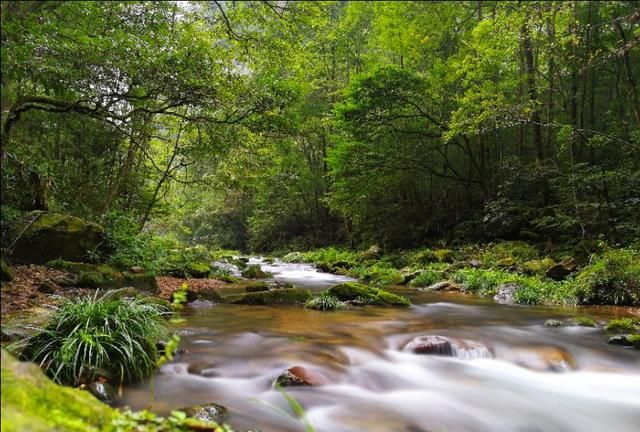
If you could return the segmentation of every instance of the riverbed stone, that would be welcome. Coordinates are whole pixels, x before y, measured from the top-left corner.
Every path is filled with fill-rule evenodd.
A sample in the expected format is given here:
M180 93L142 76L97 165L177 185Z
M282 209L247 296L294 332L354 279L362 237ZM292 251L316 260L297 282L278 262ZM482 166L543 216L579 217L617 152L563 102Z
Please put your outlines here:
M561 348L552 346L538 346L532 347L515 349L507 355L508 359L513 361L518 365L525 368L537 371L563 372L576 369L576 362L569 352Z
M252 264L242 271L241 274L243 277L251 279L264 279L268 277L268 274L262 270L260 266L256 264Z
M409 351L416 354L425 354L447 356L454 356L454 348L449 338L437 335L428 335L426 336L420 336L415 338L406 344L404 348L405 351Z
M89 258L89 253L99 249L104 245L106 236L102 227L98 225L70 215L40 211L34 211L24 215L13 229L13 234L17 239L13 249L12 255L16 260L29 263L42 264L57 258L73 261L83 261Z
M493 298L496 303L503 304L507 304L509 305L514 304L514 296L515 292L520 288L516 283L504 283L496 287L496 293Z
M558 281L562 280L572 273L577 270L577 262L572 258L570 259L561 261L561 262L554 265L547 269L546 276L550 278Z
M565 325L566 324L562 321L554 319L549 319L545 321L544 326L547 327L555 328L560 327L564 327Z
M632 334L628 335L626 334L622 335L618 335L610 337L607 342L608 344L626 347L633 347L640 350L640 334Z
M303 304L312 297L311 291L297 288L289 288L287 289L282 289L231 295L224 297L223 301L227 303L250 305L262 305L266 306L275 305L292 305Z
M451 281L443 281L431 285L423 290L428 291L448 291L446 292L455 291L460 291L460 286L457 284Z
M325 377L319 374L301 366L293 366L286 370L276 379L274 384L284 387L289 386L315 386L328 383Z
M347 282L335 285L328 290L328 293L340 300L346 302L361 302L365 304L384 306L395 306L406 307L410 305L410 301L405 297L391 293L387 291L372 287L353 282Z
M210 422L219 423L223 421L227 413L227 409L223 406L218 404L212 403L208 403L206 404L196 405L182 409L187 415L189 417L206 422Z

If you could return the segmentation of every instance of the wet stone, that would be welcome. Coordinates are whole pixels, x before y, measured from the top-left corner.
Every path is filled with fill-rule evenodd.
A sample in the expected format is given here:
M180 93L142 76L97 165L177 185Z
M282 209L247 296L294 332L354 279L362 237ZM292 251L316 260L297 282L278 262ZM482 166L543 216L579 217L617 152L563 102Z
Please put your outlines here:
M108 383L100 381L97 381L92 383L87 386L87 390L92 394L98 399L103 402L107 403L111 403L115 398L116 393L114 388Z
M405 351L409 351L418 354L424 354L448 356L454 356L454 350L453 346L448 338L441 336L431 335L429 336L424 336L416 337L405 346Z
M326 384L326 379L319 374L300 366L294 366L284 371L276 380L275 384L283 387L290 386L313 386Z
M227 414L227 409L223 406L218 404L212 403L207 403L209 404L204 404L192 406L182 410L188 415L186 416L197 419L202 421L209 422L221 422Z

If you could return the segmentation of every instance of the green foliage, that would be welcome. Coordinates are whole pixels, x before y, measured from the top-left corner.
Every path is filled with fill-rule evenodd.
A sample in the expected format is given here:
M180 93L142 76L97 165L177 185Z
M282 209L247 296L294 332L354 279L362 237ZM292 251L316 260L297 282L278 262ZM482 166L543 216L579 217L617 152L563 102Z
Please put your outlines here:
M515 282L516 275L507 272L496 270L472 269L460 269L452 274L451 278L455 282L462 285L463 289L468 292L474 293L486 296L490 296L495 295L497 286L503 283Z
M100 375L104 375L116 381L129 382L145 378L155 370L158 353L155 343L167 336L166 324L164 318L165 312L161 306L136 298L112 298L109 293L99 297L97 291L95 295L65 301L55 313L50 324L41 329L33 336L14 345L14 350L21 350L21 357L39 364L56 382L75 385L85 382L90 382Z
M605 251L601 254L592 256L591 263L583 269L576 278L577 295L581 303L594 304L605 304L640 305L640 253L634 249L613 249Z
M404 277L400 271L390 267L389 265L382 262L378 262L370 266L358 266L353 268L348 271L348 275L359 279L372 285L383 286L398 285L404 281Z
M502 260L513 260L514 263L519 262L523 262L536 259L538 255L538 253L534 247L527 243L522 241L511 241L507 242L502 242L494 244L488 247L482 255L482 262L488 266L499 265Z
M429 268L423 271L410 282L411 285L417 287L427 287L432 285L443 280L443 272Z
M330 311L343 309L345 308L345 304L335 297L329 293L325 291L314 297L305 303L305 307L312 309L324 311Z
M0 259L0 281L5 282L10 282L13 278L14 276L12 268L2 259Z
M632 333L640 331L640 320L637 319L627 318L618 319L610 320L604 330L611 332L626 333Z

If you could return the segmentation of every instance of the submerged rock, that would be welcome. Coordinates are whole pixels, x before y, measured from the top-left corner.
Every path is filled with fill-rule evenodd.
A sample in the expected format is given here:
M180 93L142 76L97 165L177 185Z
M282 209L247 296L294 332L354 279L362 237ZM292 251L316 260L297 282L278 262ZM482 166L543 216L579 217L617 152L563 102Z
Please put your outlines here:
M82 261L87 259L89 252L99 249L104 243L106 237L103 228L98 225L73 216L39 211L27 213L14 229L17 239L12 256L21 261L31 263L42 264L57 258L73 261Z
M188 417L194 418L206 422L213 422L218 423L223 420L227 413L227 409L223 406L218 404L212 403L208 403L189 407L182 410L186 413Z
M300 366L294 366L284 371L276 380L274 384L284 387L287 386L314 386L328 383L325 377L315 372Z
M506 356L508 360L510 360L520 366L537 371L545 371L562 372L576 369L576 362L569 352L557 347L547 346L538 346L540 347L522 348L515 349Z

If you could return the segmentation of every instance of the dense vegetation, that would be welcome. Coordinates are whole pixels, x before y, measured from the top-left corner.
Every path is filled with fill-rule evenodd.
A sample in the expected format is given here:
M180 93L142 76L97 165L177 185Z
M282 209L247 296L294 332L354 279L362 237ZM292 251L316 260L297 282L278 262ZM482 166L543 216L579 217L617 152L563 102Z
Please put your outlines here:
M634 2L440 2L261 2L166 3L6 2L2 4L2 203L18 210L45 208L80 215L113 227L129 224L127 241L141 231L151 231L210 246L263 249L318 246L340 243L410 248L438 239L489 240L498 237L553 243L584 243L602 236L611 243L630 243L638 239L640 144L638 13Z
M634 1L456 1L432 2L348 1L288 2L259 0L242 2L114 2L3 1L1 5L1 264L3 288L17 276L14 292L25 282L24 264L43 265L28 271L55 275L54 287L111 290L128 286L133 296L118 291L62 302L38 332L9 346L21 359L34 361L57 383L78 386L106 381L118 384L143 380L171 357L180 339L167 330L168 299L266 306L285 305L338 313L359 306L409 307L410 299L389 290L461 291L516 304L640 305L640 10ZM147 413L125 413L75 402L75 392L65 413L46 418L54 402L30 386L41 404L33 404L15 384L1 406L13 412L7 430L61 428L65 430L226 430L223 426L190 424L180 412L164 420ZM317 294L286 284L245 281L272 276L239 252L264 253L291 263L312 262L319 270L354 277ZM638 320L623 318L607 325L617 344L638 347ZM158 279L199 279L199 286L161 293ZM3 351L3 383L17 383L18 364ZM222 297L212 284L234 283L242 292ZM45 283L33 287L32 299L58 292ZM590 317L577 317L577 326L597 326ZM54 385L35 376L33 387ZM548 327L564 326L562 321L550 320ZM38 424L27 421L33 412Z

